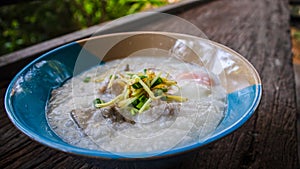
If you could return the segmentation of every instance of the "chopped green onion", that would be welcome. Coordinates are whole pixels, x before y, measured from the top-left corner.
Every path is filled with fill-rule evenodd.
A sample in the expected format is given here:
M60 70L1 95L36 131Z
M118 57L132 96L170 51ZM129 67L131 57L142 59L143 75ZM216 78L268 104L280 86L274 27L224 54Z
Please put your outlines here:
M148 73L147 72L147 69L144 69L144 74Z
M150 97L143 105L139 110L139 113L143 112L145 109L149 108L149 105L152 100L151 99Z
M99 104L104 103L104 101L98 98L97 97L94 101L94 104Z
M104 101L99 98L96 98L93 102L94 106L97 107L94 105L99 104L106 103Z
M91 78L92 77L87 77L82 81L85 83L86 83L90 82Z
M140 79L148 78L147 77L146 75L142 75L138 77L140 77Z
M144 95L140 96L138 100L141 102L145 102L147 99L148 98Z
M153 87L163 82L161 78L160 77L162 73L163 72L159 72L157 76L155 76L155 78L151 81L150 86L151 87ZM160 79L160 82L157 80ZM159 83L157 84L154 83Z
M145 95L141 95L133 104L138 110L142 108L145 103L145 101L146 103L148 99Z
M135 106L137 109L141 109L141 107L146 103L144 102L140 102Z
M139 100L137 99L135 100L131 103L133 106L137 106L137 105L139 102Z
M160 78L161 77L157 78L157 80L150 86L153 87L162 83L163 83L162 79Z
M138 83L135 83L131 86L135 89L139 89L143 87L142 86L141 84L137 82Z
M142 93L138 94L139 95L132 97L134 98L129 98L125 100L121 100L118 104L118 106L122 108L126 107L131 104L136 100L138 100L138 98L144 93ZM139 102L135 103L138 104L138 103Z
M150 89L142 80L138 78L139 79L139 83L143 86L144 90L149 94L150 98L157 99L154 95L152 91Z

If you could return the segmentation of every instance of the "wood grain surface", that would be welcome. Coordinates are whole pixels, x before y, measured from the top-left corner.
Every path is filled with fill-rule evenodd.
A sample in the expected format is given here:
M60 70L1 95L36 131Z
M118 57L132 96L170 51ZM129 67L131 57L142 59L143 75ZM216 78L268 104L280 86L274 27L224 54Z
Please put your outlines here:
M295 83L292 64L291 45L289 30L289 20L288 1L282 0L222 0L199 5L193 7L176 15L187 20L195 25L205 33L209 39L225 45L240 53L252 63L261 76L263 88L263 94L261 102L257 110L251 118L240 128L235 132L231 134L192 153L177 165L171 168L186 169L210 168L233 169L249 168L254 169L269 169L273 168L286 169L294 169L299 167L297 152ZM1 88L0 93L0 168L111 168L121 168L117 165L107 166L97 166L81 158L75 157L67 154L47 147L33 141L16 129L9 120L5 112L3 103L4 95L9 79L0 83ZM128 165L124 168L135 168L137 167ZM175 30L183 28L174 27ZM157 26L158 30L162 26Z

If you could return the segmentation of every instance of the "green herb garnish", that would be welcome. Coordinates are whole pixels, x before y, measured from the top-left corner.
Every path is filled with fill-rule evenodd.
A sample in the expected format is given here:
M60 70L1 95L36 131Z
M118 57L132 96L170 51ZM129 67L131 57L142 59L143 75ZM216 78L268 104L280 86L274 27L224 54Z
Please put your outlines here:
M131 86L135 89L139 89L143 87L142 86L141 84L137 82L138 83L136 83Z
M162 80L159 76L156 81L153 83L151 87L154 87L158 85L163 83L163 81Z
M91 77L84 77L86 78L82 81L85 83L87 83L91 81Z
M114 80L117 76L121 78L126 84L122 93L110 101L105 103L100 99L98 98L94 100L94 104L96 108L106 107L113 105L117 106L122 109L126 109L130 111L131 115L136 115L137 113L141 113L151 107L151 101L159 99L163 101L170 102L174 101L177 102L183 102L188 100L186 98L179 96L169 94L168 92L171 87L177 85L178 82L167 79L168 75L165 77L161 77L162 73L160 72L156 73L150 70L144 69L144 71L136 73L132 72L128 72L124 74L119 73L109 76L110 80L108 84L108 88L111 87Z
M93 102L94 106L97 107L96 105L106 103L104 101L99 98L96 98Z

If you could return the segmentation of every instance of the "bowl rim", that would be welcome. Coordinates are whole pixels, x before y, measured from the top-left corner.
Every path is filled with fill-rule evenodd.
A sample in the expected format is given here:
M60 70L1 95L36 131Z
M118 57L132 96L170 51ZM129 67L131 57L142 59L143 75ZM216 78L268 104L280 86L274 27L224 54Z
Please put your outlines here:
M31 139L51 148L68 153L81 156L104 159L132 160L137 159L156 159L163 158L189 152L201 147L205 146L222 138L230 134L234 131L242 126L254 113L258 106L261 99L262 93L262 86L260 77L257 71L251 63L241 55L228 47L216 42L191 35L177 33L167 32L136 31L130 32L115 33L95 36L72 42L61 46L49 51L35 59L28 64L22 69L18 72L12 80L7 88L4 98L4 106L8 116L12 123L22 132L27 135ZM96 150L92 150L78 147L68 144L64 145L53 141L39 135L28 129L16 118L14 110L12 107L11 99L10 99L13 87L20 75L29 69L32 65L46 57L50 54L73 45L77 45L82 42L86 42L90 40L100 38L113 36L126 35L126 34L130 35L143 34L158 34L183 37L204 41L208 43L224 50L227 52L240 58L246 65L250 67L254 73L257 84L255 84L255 99L249 109L234 123L216 134L213 135L206 140L202 142L197 142L183 146L178 148L172 149L162 152L155 153L151 152L150 154L155 154L150 156L144 156L145 152L131 153L114 153Z

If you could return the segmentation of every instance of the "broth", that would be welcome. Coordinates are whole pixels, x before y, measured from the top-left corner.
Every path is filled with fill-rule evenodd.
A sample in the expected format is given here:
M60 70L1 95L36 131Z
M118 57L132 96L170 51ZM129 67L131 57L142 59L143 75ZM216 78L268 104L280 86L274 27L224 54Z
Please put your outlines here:
M55 133L65 141L70 144L83 148L101 150L113 152L143 152L162 151L194 143L198 141L205 140L215 129L221 121L224 116L224 111L226 107L226 91L220 84L219 79L202 67L198 65L183 62L175 58L165 57L147 57L133 57L111 61L88 70L64 83L61 87L53 90L47 108L47 119L50 126ZM122 93L124 89L116 84L120 83L124 85L124 77L132 72L141 74L144 70L155 73L176 82L176 85L171 86L163 94L171 96L166 98L175 98L175 100L152 99L148 104L146 109L141 112L138 109L134 114L130 113L129 109L133 110L132 104L124 109L120 108L118 102L106 107L96 108L93 102L96 98L101 98L101 101L108 103ZM150 97L145 91L146 96Z

